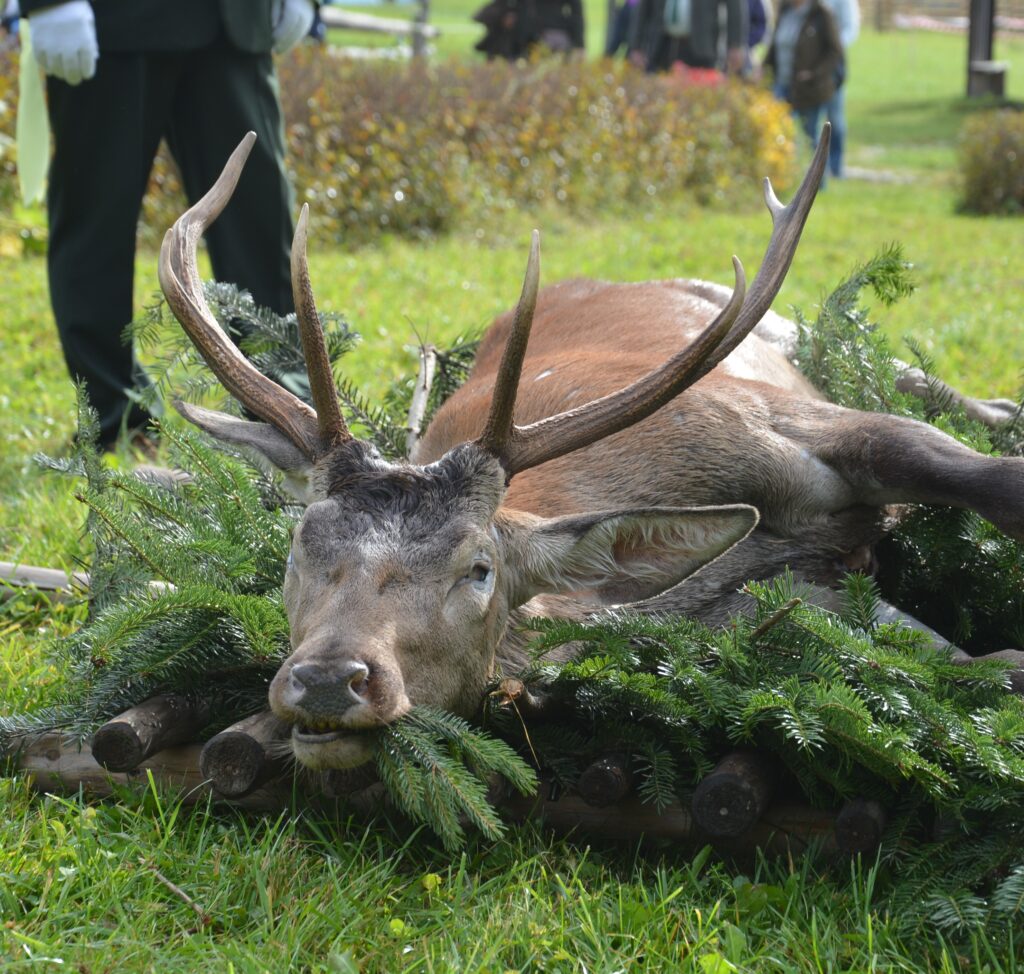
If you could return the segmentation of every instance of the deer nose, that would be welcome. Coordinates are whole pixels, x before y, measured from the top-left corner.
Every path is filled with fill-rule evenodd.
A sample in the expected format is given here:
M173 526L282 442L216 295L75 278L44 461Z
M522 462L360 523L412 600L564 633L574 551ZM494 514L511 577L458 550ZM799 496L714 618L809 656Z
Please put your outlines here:
M312 718L338 718L356 704L364 703L368 686L369 668L361 662L349 661L341 664L301 663L291 667L290 682L296 705Z

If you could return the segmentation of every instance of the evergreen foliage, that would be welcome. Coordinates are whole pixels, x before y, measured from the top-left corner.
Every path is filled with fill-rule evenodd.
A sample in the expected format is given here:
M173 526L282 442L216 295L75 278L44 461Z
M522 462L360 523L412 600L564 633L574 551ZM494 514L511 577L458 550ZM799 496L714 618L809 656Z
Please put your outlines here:
M487 778L498 773L524 795L536 791L536 775L507 743L473 729L466 721L447 713L420 706L381 733L376 754L376 767L381 780L398 806L413 820L431 826L448 850L458 849L465 842L465 831L460 816L488 839L499 839L504 831L504 825L487 799Z
M949 508L919 507L908 513L893 532L878 546L879 584L883 598L915 616L970 653L978 655L1024 644L1024 549L973 512ZM886 305L912 292L908 265L900 248L893 245L859 268L825 300L813 324L798 316L800 338L797 359L803 373L835 403L857 409L892 413L929 422L983 454L1024 455L1024 411L1019 407L1013 420L994 430L971 420L933 378L932 361L916 343L907 342L914 358L929 380L930 395L925 400L896 391L895 380L900 369L891 346L859 304L861 290L868 288Z
M758 604L754 617L715 632L692 620L608 614L588 621L537 620L536 663L526 678L557 698L564 718L529 729L529 746L568 788L592 759L610 752L631 754L641 797L658 804L689 799L698 782L724 754L738 746L772 754L784 773L783 794L832 808L851 798L877 798L893 815L881 854L897 877L892 900L909 925L925 920L944 926L964 925L1019 915L1024 863L1024 699L1007 692L1005 665L993 662L957 666L948 654L934 651L923 634L899 625L877 625L870 607L878 598L870 579L854 575L845 582L846 611L840 617L797 601L800 592L791 579L747 586ZM527 747L521 723L507 709L494 709L491 720L502 735ZM570 642L581 650L569 663L545 664L543 655Z
M450 715L419 709L380 733L376 769L397 805L416 821L428 823L450 849L464 841L466 826L496 839L503 828L487 798L487 776L498 772L524 793L536 782L520 754L532 758L570 788L592 758L611 752L630 754L641 798L660 807L683 800L724 753L741 744L774 753L793 794L830 807L849 797L876 797L891 811L882 853L893 877L888 904L911 924L926 921L952 933L985 923L1020 922L1024 896L1024 702L1007 691L1006 667L993 662L964 668L930 649L921 633L876 622L881 596L913 610L899 595L921 591L942 607L962 597L953 629L1006 646L1024 632L1021 548L969 513L924 509L905 520L886 552L881 586L858 574L846 578L840 616L804 604L792 579L748 586L758 606L755 616L715 632L690 619L608 614L585 621L536 620L535 662L523 678L561 701L557 720L524 727L514 711L486 697L485 721L507 744ZM67 679L47 710L0 719L0 746L26 731L60 728L83 738L101 721L161 690L200 694L217 700L218 724L227 724L265 706L266 684L287 652L287 627L280 590L291 530L299 514L271 480L243 458L213 447L196 432L164 429L173 461L193 477L174 491L104 467L89 442L94 423L83 408L83 434L76 456L50 465L86 479L81 494L95 551L95 596L89 623L53 649ZM883 409L932 420L981 450L1011 449L1022 440L1020 419L992 435L936 397L923 405L896 392L894 357L857 302L865 286L891 300L909 291L903 257L894 247L859 269L825 302L814 326L802 321L800 360L809 375L837 401L864 409ZM380 411L345 392L350 411L388 455L402 454L408 386L396 388ZM301 359L292 325L269 316L245 327L260 338L263 365L287 372ZM468 368L471 343L452 352L431 406L435 409ZM224 322L248 314L239 294L210 289ZM547 664L544 654L569 642L581 650L568 664ZM337 320L331 350L343 352L353 335ZM167 363L177 370L190 356L179 349ZM144 328L159 330L159 309Z

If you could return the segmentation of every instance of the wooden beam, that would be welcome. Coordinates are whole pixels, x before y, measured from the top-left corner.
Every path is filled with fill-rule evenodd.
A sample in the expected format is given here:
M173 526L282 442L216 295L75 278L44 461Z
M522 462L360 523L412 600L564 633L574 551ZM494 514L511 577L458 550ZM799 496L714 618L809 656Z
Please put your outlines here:
M91 581L89 572L80 571L69 574L61 570L12 562L0 561L0 601L8 598L17 590L23 589L36 590L48 595L53 601L63 601L87 596ZM173 589L175 587L169 583L157 580L153 580L147 583L151 595L158 595Z
M193 744L169 748L145 758L135 770L123 773L110 772L96 763L87 747L64 741L59 734L48 734L25 743L16 753L8 756L10 769L27 775L33 787L42 793L83 794L94 797L116 796L124 788L146 789L151 775L157 785L175 789L186 806L210 799L251 810L271 813L294 807L345 808L371 812L387 805L381 786L358 774L284 776L232 801L219 794L200 770L201 745ZM813 845L833 856L841 851L835 839L836 814L802 805L780 804L768 806L761 819L746 834L730 837L711 837L698 826L689 809L675 802L660 810L633 797L598 809L573 793L554 797L551 779L543 781L536 797L492 794L504 816L514 821L538 820L558 832L601 837L608 842L633 844L641 840L661 840L688 847L710 844L725 855L748 856L759 849L772 854L798 853Z
M15 589L34 589L49 594L52 598L64 600L76 594L82 595L89 588L89 575L85 572L75 572L70 575L62 570L21 564L14 562L0 561L0 598L9 597Z
M396 18L388 18L338 9L332 6L321 6L320 11L321 19L328 28L333 28L391 34L401 36L419 35L427 39L433 39L440 35L439 29L426 23Z

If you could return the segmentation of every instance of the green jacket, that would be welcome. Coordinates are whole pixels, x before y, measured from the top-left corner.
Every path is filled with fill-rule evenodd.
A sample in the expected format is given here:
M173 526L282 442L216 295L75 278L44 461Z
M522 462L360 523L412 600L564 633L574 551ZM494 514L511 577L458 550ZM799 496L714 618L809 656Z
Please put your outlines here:
M111 0L92 0L100 52L118 53L159 51L178 52L200 48L211 44L222 32L233 46L248 53L268 53L272 45L272 0ZM21 0L20 6L23 16L54 4L55 0Z

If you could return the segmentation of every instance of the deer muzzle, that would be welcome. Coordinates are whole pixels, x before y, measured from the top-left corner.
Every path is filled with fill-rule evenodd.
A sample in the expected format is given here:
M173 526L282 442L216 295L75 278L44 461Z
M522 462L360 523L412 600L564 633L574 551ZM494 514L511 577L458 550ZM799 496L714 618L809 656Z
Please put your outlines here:
M373 756L375 745L375 730L399 717L410 708L403 681L383 663L332 654L307 657L297 652L278 672L271 684L270 701L275 714L292 724L291 748L299 762L315 769L348 768L363 763Z

